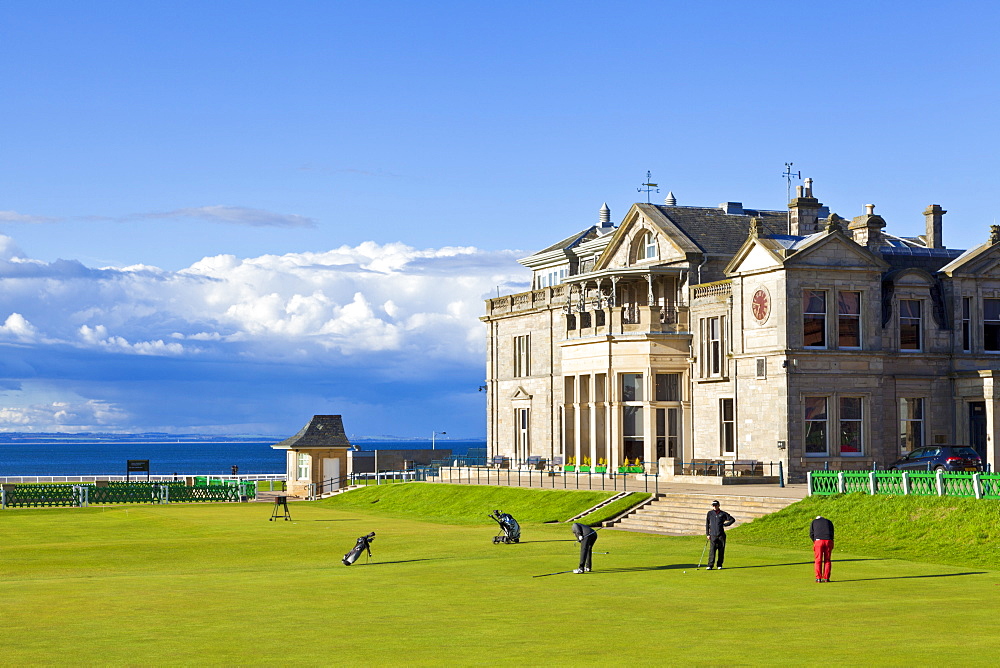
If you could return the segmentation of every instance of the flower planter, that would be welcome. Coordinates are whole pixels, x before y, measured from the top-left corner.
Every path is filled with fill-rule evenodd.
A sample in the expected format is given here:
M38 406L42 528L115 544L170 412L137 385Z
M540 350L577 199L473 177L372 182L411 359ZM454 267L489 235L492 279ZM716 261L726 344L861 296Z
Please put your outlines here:
M563 469L565 473L566 472L574 472L577 468L573 465L564 465Z
M579 467L579 472L589 473L592 467L585 465Z
M604 466L598 466L594 469L596 473L606 473L608 467Z

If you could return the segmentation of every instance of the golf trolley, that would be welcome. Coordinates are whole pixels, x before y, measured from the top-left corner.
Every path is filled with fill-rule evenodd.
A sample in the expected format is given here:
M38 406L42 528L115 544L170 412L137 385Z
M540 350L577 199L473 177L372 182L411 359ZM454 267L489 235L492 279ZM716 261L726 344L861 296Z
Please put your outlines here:
M494 544L511 544L518 543L520 538L521 532L519 524L510 514L502 512L494 509L493 513L488 515L492 519L498 523L500 527L500 532L493 539Z

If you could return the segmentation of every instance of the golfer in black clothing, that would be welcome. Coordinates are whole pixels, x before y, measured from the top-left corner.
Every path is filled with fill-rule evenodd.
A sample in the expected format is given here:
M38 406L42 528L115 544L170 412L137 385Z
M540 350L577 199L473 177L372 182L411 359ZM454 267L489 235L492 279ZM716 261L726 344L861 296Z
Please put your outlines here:
M597 533L592 527L575 522L572 526L572 530L577 539L580 544L580 560L579 567L572 572L576 573L585 573L591 571L593 546L597 539Z
M712 502L713 509L708 512L706 519L706 535L710 545L707 570L722 569L724 560L726 541L725 527L732 525L736 520L725 511L721 511L719 501L716 500ZM718 556L716 563L716 552Z

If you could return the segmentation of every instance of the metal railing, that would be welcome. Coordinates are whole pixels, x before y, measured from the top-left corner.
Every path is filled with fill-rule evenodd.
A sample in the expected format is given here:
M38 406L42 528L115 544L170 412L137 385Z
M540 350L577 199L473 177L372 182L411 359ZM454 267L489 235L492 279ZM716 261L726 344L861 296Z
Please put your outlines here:
M100 504L161 504L175 502L235 502L255 498L257 489L255 481L229 481L223 484L188 485L182 482L119 482L99 485L95 483L83 484L36 483L14 484L5 484L0 492L0 507L88 507L91 503Z
M646 473L607 471L599 473L592 473L580 471L558 471L550 469L475 467L464 467L442 466L434 477L439 481L458 484L489 485L559 489L624 491L641 491L659 494L660 475Z
M820 470L807 472L809 495L827 495L856 492L874 495L881 494L927 496L947 496L983 499L1000 499L1000 473L973 473L937 471L881 471L875 470L853 471L833 471Z
M145 474L119 475L97 474L86 474L84 475L42 475L20 476L0 476L0 483L6 484L47 483L81 483L101 481L126 481L130 478L135 482L137 477L141 477L143 482L147 482ZM148 482L167 482L182 481L188 478L209 477L214 480L243 480L284 482L286 478L286 473L279 474L248 474L226 475L184 474L154 474L149 476Z
M427 473L418 468L408 470L353 473L315 483L311 483L309 487L308 499L312 500L348 487L362 485L376 485L426 480Z

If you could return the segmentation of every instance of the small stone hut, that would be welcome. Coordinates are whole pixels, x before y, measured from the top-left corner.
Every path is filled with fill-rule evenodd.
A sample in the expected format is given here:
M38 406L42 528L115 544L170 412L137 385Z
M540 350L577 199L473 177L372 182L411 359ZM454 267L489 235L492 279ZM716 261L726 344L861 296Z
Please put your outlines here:
M342 484L341 477L347 473L347 451L353 448L345 433L341 415L315 415L306 426L293 436L279 443L272 445L273 449L286 451L286 463L287 491L293 496L307 496L310 492L310 485L316 484L322 493L338 488Z

